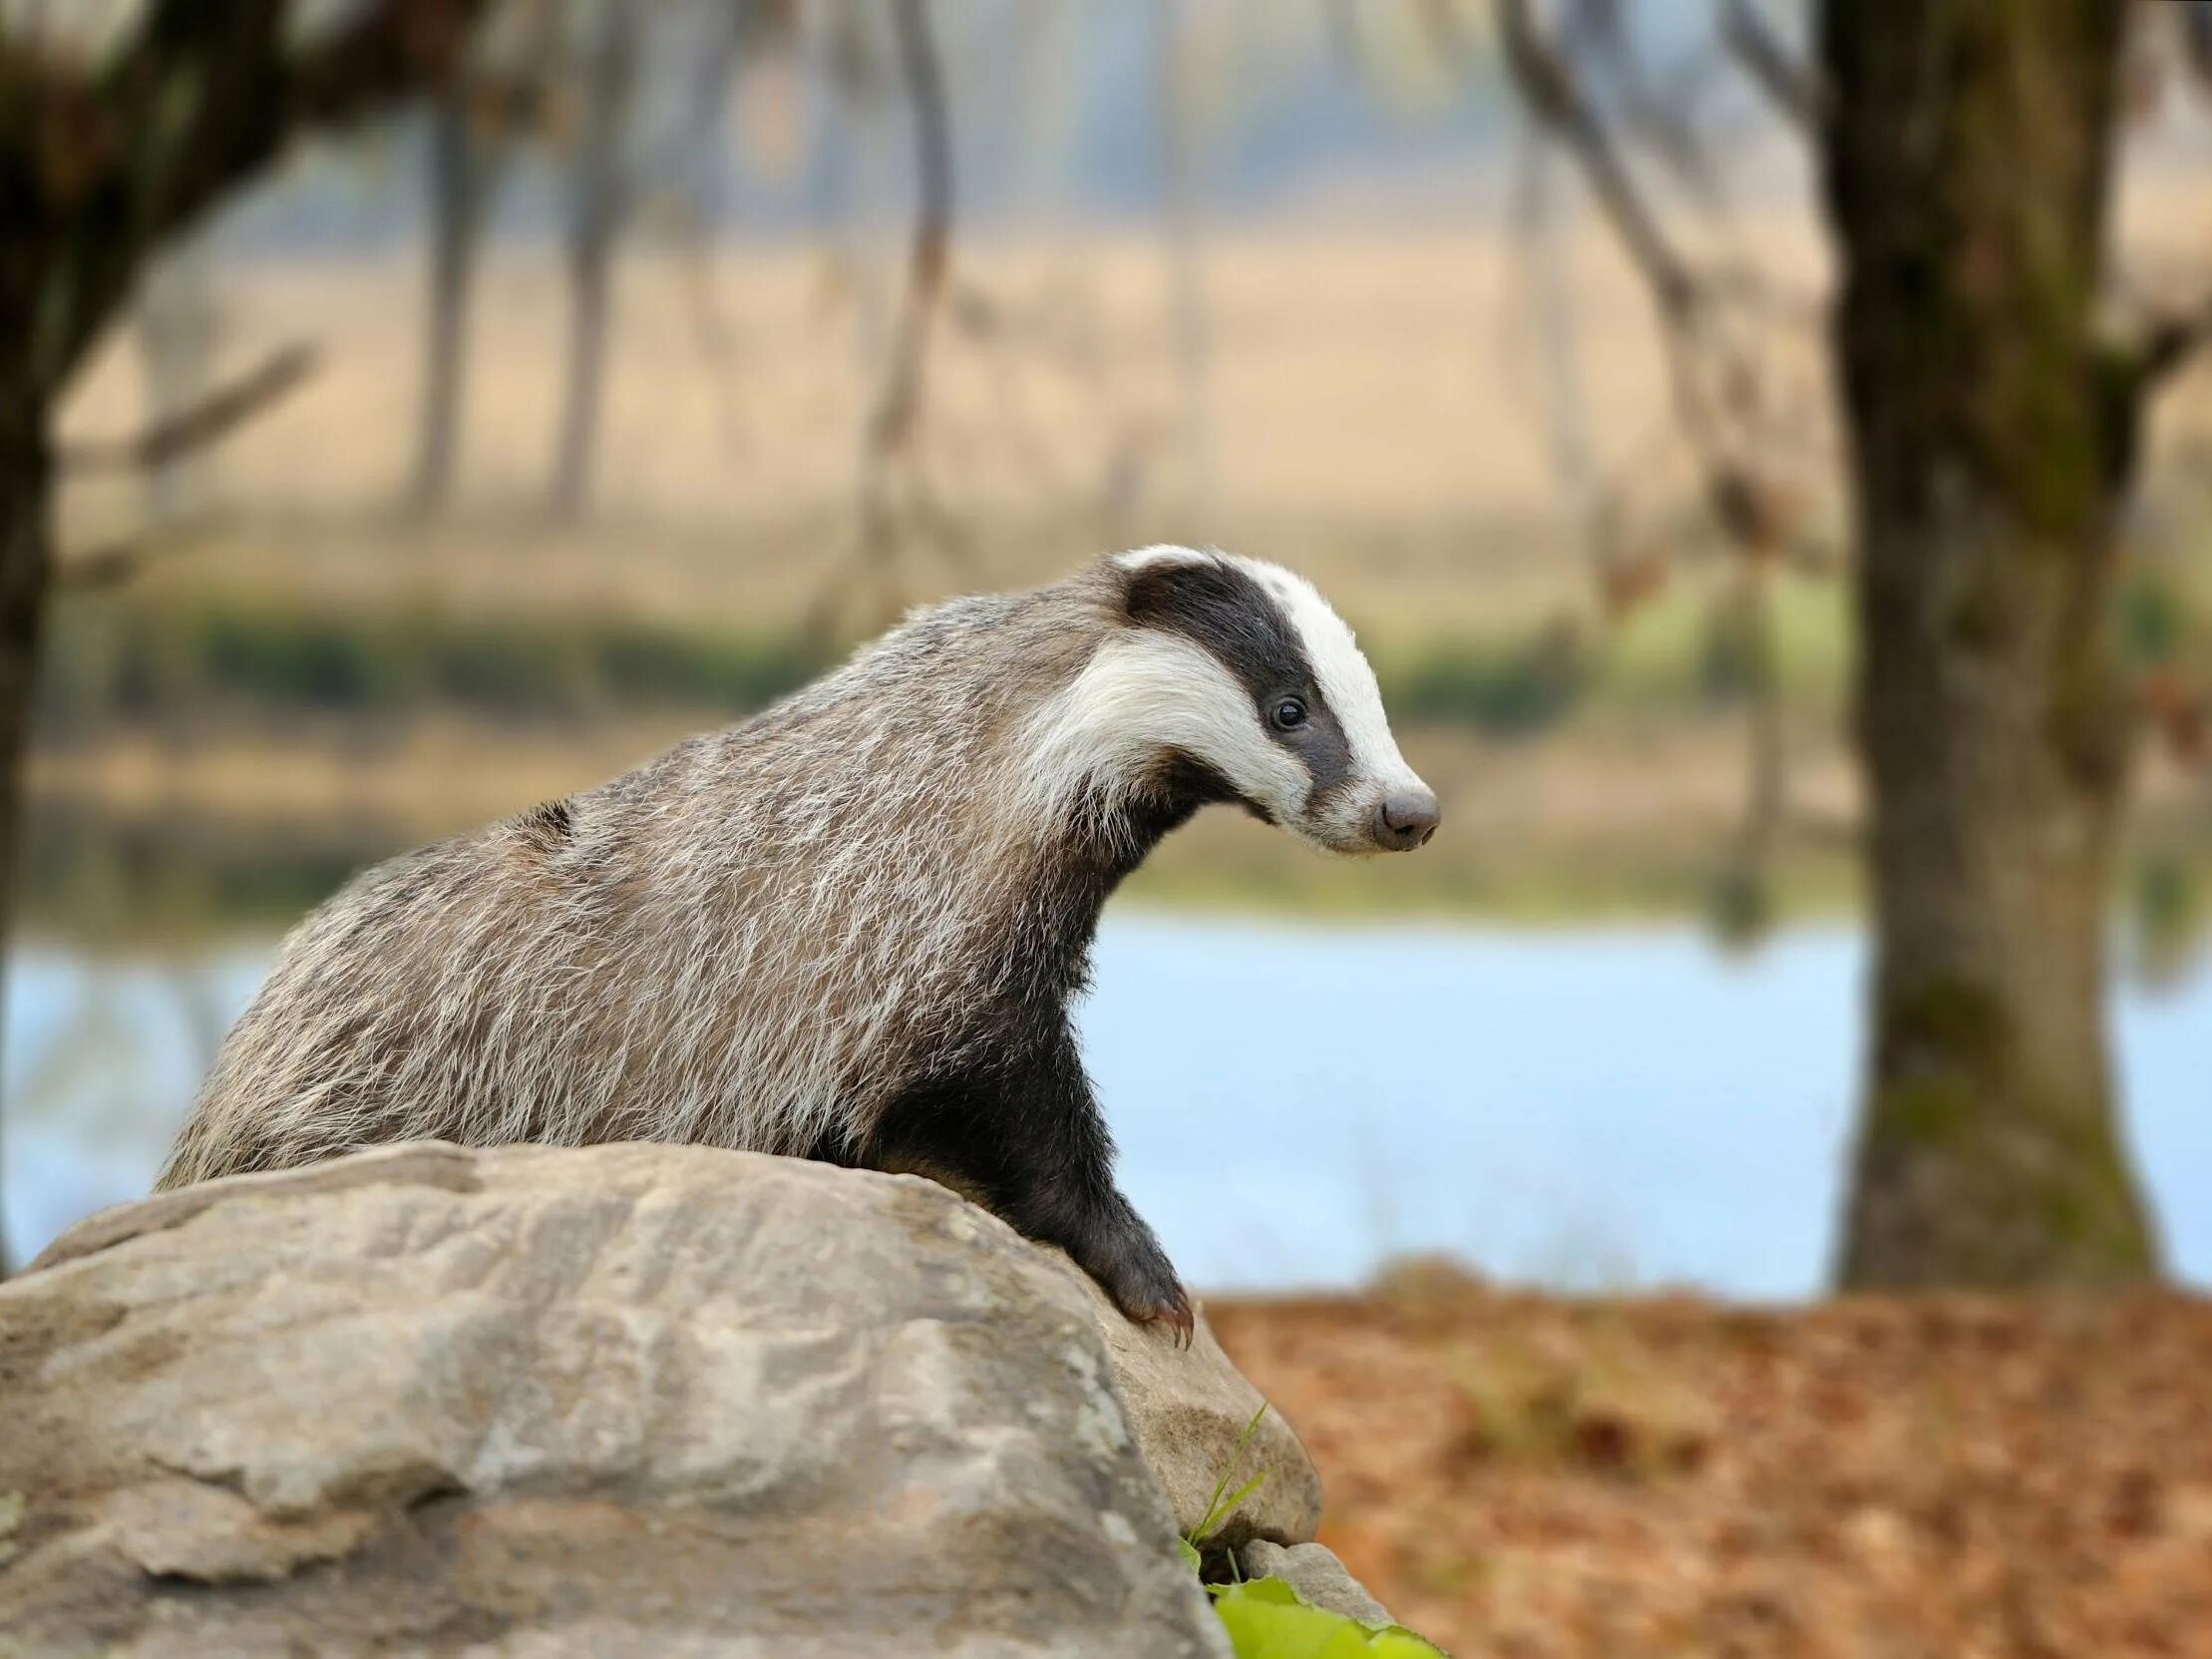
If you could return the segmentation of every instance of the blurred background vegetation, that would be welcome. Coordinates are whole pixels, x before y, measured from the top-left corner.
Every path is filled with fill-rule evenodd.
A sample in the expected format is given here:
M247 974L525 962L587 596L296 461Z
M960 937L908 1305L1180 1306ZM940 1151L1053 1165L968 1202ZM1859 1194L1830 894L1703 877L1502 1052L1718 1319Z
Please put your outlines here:
M1162 539L1244 548L1309 573L1359 627L1410 755L1444 793L1451 829L1416 861L1331 865L1225 813L1173 840L1131 887L1129 911L1546 926L1603 947L1625 921L1714 940L1708 973L1754 973L1768 935L1848 938L1865 905L1865 792L1852 749L1853 524L1825 316L1836 264L1822 210L1821 41L1797 5L1368 3L661 0L198 7L8 0L4 134L24 148L7 207L63 251L0 261L0 292L27 318L76 271L105 301L19 330L9 439L41 457L43 585L24 784L9 1110L48 1124L79 1115L76 995L28 990L42 975L253 955L356 864L598 780L688 730L740 716L806 679L914 602L1046 579L1101 550ZM2123 985L2166 987L2200 1010L2212 880L2205 699L2212 672L2212 401L2187 374L2162 394L2123 499L2110 630L2142 733L2113 881ZM2145 5L2117 63L2110 307L2162 317L2211 275L2197 8ZM1806 1085L1841 1170L1849 1074ZM1853 1033L1855 959L1839 958L1821 1032ZM173 1122L196 1065L161 1063L151 1123ZM1481 1067L1453 1037L1432 1058L1454 1076ZM1328 1063L1357 1070L1358 1021Z

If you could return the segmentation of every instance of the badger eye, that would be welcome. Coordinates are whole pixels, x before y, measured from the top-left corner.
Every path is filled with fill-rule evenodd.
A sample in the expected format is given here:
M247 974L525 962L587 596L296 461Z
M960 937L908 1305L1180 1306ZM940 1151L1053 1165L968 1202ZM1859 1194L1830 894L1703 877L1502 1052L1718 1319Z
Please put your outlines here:
M1308 717L1304 704L1296 698L1285 698L1276 704L1271 715L1272 722L1279 729L1288 731L1302 725Z

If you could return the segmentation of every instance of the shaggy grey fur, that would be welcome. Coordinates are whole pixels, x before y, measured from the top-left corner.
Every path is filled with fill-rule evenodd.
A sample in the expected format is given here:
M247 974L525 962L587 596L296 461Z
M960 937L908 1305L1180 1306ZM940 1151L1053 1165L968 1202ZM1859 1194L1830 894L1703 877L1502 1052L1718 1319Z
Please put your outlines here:
M1316 594L1275 568L1176 549L1094 563L1068 580L1016 596L961 600L921 613L839 670L743 725L691 739L613 782L383 864L358 877L295 930L207 1077L159 1184L306 1163L379 1142L431 1136L471 1145L662 1139L923 1169L972 1188L1027 1232L1066 1245L1132 1313L1189 1321L1171 1269L1110 1181L1111 1148L1076 1057L1063 1004L1081 986L1099 905L1152 843L1206 800L1235 798L1323 844L1358 850L1386 785L1394 804L1425 795L1392 746L1364 659ZM1189 634L1140 625L1131 608L1186 572L1211 596L1200 627L1284 644L1243 646L1247 680L1296 682L1314 717L1297 733L1268 733L1251 691ZM1297 756L1326 727L1329 783L1318 787ZM1238 604L1266 609L1269 628L1235 628Z

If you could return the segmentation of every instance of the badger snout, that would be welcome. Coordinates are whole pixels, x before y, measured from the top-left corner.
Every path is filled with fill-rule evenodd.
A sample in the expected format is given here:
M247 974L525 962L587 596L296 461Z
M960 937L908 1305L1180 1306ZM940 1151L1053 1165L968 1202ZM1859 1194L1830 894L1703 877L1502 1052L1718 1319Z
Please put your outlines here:
M1427 787L1415 787L1388 790L1376 807L1372 822L1372 834L1377 847L1393 851L1410 850L1427 843L1441 821L1436 796Z

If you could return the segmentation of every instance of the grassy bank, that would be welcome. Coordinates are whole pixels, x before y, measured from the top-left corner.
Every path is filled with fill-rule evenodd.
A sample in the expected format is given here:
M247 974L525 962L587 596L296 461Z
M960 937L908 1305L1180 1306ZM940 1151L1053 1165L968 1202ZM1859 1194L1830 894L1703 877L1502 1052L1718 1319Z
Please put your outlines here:
M134 587L72 600L57 618L41 672L39 720L49 738L77 737L108 723L169 721L197 712L397 715L442 710L497 717L572 717L612 708L751 711L811 678L844 654L851 640L814 641L792 617L751 618L743 611L672 616L649 609L465 608L423 593L364 599L221 583ZM1654 719L1705 717L1741 703L1750 677L1739 616L1729 605L1684 585L1616 626L1602 626L1567 598L1548 610L1511 609L1476 622L1395 611L1363 627L1363 640L1395 719L1511 737L1551 731L1584 711L1633 711ZM1775 625L1787 703L1806 717L1829 717L1837 706L1845 659L1841 597L1834 583L1789 581L1777 591Z
M703 526L609 519L565 533L482 515L424 529L344 517L269 514L162 560L126 587L68 596L58 610L44 665L34 754L27 917L33 929L78 938L270 930L360 864L604 780L688 732L736 719L818 673L867 628L848 617L846 638L816 644L800 623L837 544L839 516L826 507ZM1786 748L1789 805L1752 884L1738 855L1748 790L1749 664L1733 566L1689 547L1673 577L1628 617L1605 620L1571 551L1523 521L1440 514L1404 522L1253 516L1224 540L1265 549L1311 573L1358 625L1409 757L1445 797L1447 832L1414 860L1331 862L1229 813L1206 813L1132 882L1127 902L1159 909L1545 921L1697 916L1732 934L1787 917L1846 914L1856 905L1856 786L1841 740L1849 641L1841 581L1788 575L1774 585L1770 620ZM2171 938L2193 938L2211 905L2212 801L2201 778L2153 763L2136 817L2128 903ZM1065 514L974 518L971 571L914 567L936 590L1042 581L1103 545L1144 539ZM2212 562L2164 559L2138 572L2123 622L2137 660L2212 659Z
M358 721L341 717L118 727L47 745L33 761L27 921L36 930L83 937L267 930L361 864L604 780L694 728L700 713L675 710L572 720L491 721L449 715ZM1447 831L1415 857L1333 860L1234 810L1213 809L1165 843L1117 903L1176 912L1272 911L1342 917L1488 917L1534 923L1573 918L1698 914L1724 870L1742 785L1738 733L1724 720L1659 733L1591 729L1537 744L1424 725L1401 732L1408 756L1444 797ZM1775 875L1785 913L1836 912L1852 902L1847 783L1839 756L1807 748L1796 776L1807 820L1784 838Z
M1744 790L1742 732L1734 719L1687 720L1656 728L1583 716L1539 742L1417 724L1400 733L1409 759L1441 790L1446 831L1416 856L1369 860L1330 859L1233 810L1213 809L1168 841L1130 883L1116 906L1177 914L1270 913L1346 920L1486 921L1535 926L1606 921L1698 919L1728 938L1755 936L1755 923L1853 915L1858 899L1853 775L1833 737L1808 728L1791 747L1791 809L1775 840L1754 917L1744 916L1735 849ZM82 943L271 936L366 863L611 777L711 717L697 710L556 720L325 716L108 727L82 738L50 742L34 757L24 912L33 935ZM2212 926L2212 804L2189 778L2154 777L2135 819L2119 904L2130 935L2157 960L2180 966Z

